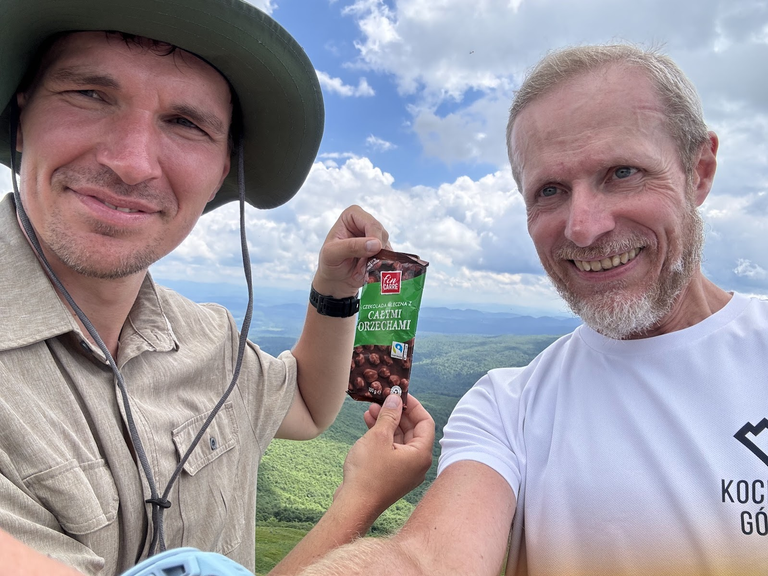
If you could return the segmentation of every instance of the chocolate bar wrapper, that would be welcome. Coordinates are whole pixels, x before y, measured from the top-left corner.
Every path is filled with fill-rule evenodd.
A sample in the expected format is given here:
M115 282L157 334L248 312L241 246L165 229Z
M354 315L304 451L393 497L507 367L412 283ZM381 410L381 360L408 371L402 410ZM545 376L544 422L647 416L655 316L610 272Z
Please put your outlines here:
M387 396L392 393L401 395L406 407L409 386L416 330L428 263L415 255L387 250L382 250L367 262L367 279L362 289L348 389L348 394L355 400L382 403Z

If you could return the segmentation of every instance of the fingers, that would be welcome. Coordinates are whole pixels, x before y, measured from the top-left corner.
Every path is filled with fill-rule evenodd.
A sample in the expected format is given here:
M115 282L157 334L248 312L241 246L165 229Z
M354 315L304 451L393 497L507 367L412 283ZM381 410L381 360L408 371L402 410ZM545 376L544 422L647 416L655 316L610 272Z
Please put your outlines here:
M379 413L381 409L380 405L375 403L371 403L368 409L363 416L368 429L371 429L375 424Z
M402 408L402 400L400 396L395 394L390 394L386 399L378 412L378 416L373 429L385 434L389 437L393 437L400 423L403 411Z
M434 442L435 434L435 426L433 418L418 400L413 396L409 394L408 403L408 407L401 418L400 427L404 431L405 444L421 449L431 448Z
M365 278L365 267L367 260L385 247L391 248L388 233L380 222L370 214L358 206L351 206L344 210L330 231L320 251L317 272L315 278L315 288L321 293L331 295L338 298L354 295L363 283Z
M382 247L388 245L389 234L380 222L372 215L356 205L352 205L343 211L334 227L329 235L334 234L336 238L360 237L368 237L380 239Z
M369 237L354 237L343 239L337 239L326 242L321 251L321 262L325 265L331 267L339 266L349 259L354 258L366 259L378 253L383 246L381 239L376 237Z

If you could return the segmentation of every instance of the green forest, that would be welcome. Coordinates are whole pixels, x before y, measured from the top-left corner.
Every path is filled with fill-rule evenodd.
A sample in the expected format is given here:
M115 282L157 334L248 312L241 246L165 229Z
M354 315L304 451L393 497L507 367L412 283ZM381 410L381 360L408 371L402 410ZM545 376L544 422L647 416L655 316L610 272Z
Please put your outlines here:
M347 399L334 424L317 439L306 442L274 440L268 448L259 470L256 524L256 575L266 574L312 527L331 503L333 494L342 479L342 464L349 448L367 430L362 417L368 404ZM443 427L458 400L482 375L492 368L525 365L554 340L556 336L520 336L438 335L434 334L416 337L410 390L429 411L436 423L436 438L433 450L434 461L424 483L385 512L372 527L371 535L386 535L396 530L403 524L435 476ZM293 342L285 337L261 340L260 345L269 352L275 353L292 346Z

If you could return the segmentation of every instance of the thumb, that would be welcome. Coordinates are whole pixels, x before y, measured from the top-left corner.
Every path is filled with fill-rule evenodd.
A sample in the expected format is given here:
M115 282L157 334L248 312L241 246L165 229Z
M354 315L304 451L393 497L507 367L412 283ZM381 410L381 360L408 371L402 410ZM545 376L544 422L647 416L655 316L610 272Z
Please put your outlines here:
M379 413L376 423L374 427L393 435L400 422L402 414L402 400L400 396L396 394L390 394L385 400Z

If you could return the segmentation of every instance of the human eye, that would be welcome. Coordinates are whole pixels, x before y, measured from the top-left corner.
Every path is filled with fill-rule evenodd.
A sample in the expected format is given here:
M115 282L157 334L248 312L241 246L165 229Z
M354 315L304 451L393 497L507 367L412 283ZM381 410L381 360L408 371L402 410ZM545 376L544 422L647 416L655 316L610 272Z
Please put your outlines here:
M207 134L207 132L201 128L196 123L185 117L181 116L172 119L172 123L182 128L197 132L201 134Z
M188 119L183 117L180 117L175 119L175 123L181 126L200 130L200 128L193 122Z
M633 167L627 166L621 166L614 169L613 176L618 179L625 179L630 177L639 171L638 169Z
M73 91L76 95L81 95L87 98L97 100L103 100L103 99L96 89L78 89Z
M547 185L540 190L539 195L543 198L550 198L556 195L561 190L557 186L551 185Z

